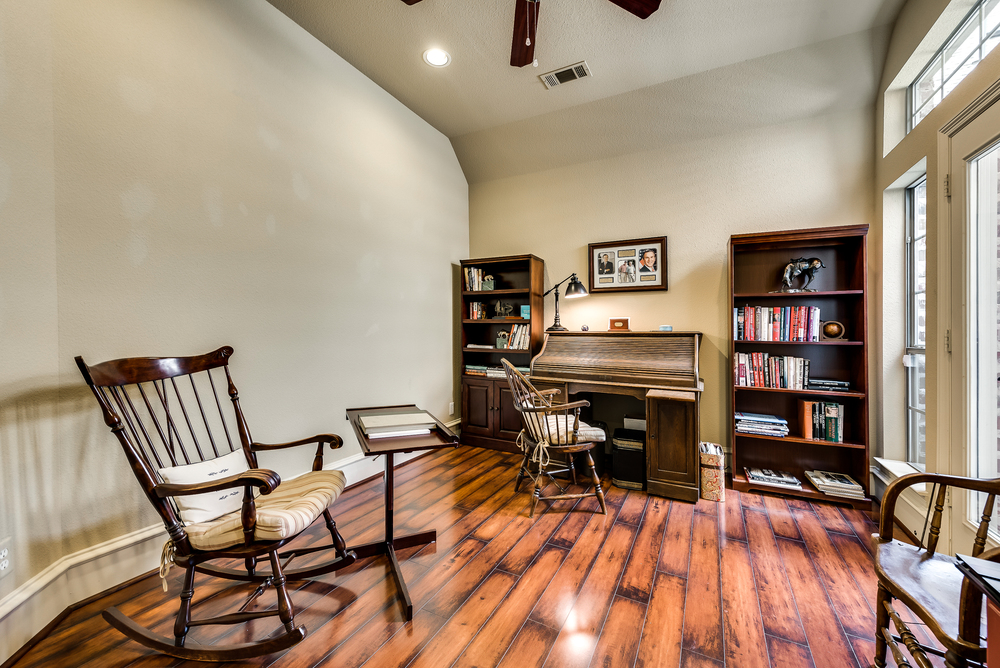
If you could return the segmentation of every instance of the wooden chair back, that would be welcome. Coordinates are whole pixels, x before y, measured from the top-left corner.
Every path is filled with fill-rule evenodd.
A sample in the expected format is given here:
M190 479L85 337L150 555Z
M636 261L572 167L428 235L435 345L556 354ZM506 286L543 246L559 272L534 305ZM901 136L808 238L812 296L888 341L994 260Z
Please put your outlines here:
M579 427L579 410L582 405L587 405L587 402L575 402L571 404L554 404L548 395L553 391L543 392L536 389L524 375L505 359L501 359L513 397L514 406L521 416L526 431L531 438L536 441L544 439L548 443L555 446L576 444ZM553 416L557 419L548 419Z
M234 349L226 346L207 354L189 357L167 358L125 358L88 366L80 356L75 358L80 370L100 405L105 422L119 440L136 478L177 544L184 543L183 528L173 502L156 494L156 486L163 483L157 469L206 461L242 449L250 468L257 468L256 457L250 446L252 440L240 407L238 393L227 366Z

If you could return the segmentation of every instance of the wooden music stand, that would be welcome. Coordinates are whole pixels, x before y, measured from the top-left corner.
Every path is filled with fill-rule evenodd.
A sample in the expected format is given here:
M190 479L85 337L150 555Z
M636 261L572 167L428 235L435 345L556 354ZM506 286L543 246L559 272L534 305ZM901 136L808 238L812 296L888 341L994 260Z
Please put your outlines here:
M365 456L385 455L385 540L348 548L360 558L384 554L388 556L404 607L407 622L412 619L412 603L395 552L401 549L436 542L436 530L395 537L393 526L393 506L394 494L393 473L394 454L458 446L460 439L435 417L436 428L428 434L369 439L360 425L360 418L366 416L413 412L421 409L412 404L406 405L347 409L347 417L353 428Z

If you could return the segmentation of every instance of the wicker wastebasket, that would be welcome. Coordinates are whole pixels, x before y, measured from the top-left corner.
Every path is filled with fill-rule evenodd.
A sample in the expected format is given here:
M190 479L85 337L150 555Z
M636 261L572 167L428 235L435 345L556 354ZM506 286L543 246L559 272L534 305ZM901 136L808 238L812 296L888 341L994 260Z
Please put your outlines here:
M702 441L699 445L700 467L700 483L701 498L706 500L722 502L725 500L725 461L724 452L721 445Z

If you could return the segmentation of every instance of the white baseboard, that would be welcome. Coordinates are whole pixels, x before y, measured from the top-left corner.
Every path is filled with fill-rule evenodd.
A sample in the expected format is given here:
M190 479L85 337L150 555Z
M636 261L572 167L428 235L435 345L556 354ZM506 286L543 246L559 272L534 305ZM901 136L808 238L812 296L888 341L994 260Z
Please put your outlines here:
M5 661L68 607L128 580L158 568L162 548L167 536L163 525L152 525L61 558L0 600L0 662ZM360 453L329 464L323 468L341 470L346 474L348 486L384 472L384 464L379 457L366 457ZM426 452L397 455L395 462L396 467Z

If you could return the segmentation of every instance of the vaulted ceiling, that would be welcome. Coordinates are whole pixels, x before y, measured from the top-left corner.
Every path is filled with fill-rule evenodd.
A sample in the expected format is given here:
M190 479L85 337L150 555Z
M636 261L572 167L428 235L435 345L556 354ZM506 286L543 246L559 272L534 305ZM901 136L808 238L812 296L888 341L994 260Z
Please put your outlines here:
M539 66L510 67L511 36L516 0L424 0L410 7L400 0L269 0L269 2L452 140L470 183L537 171L719 133L872 104L881 71L886 40L902 0L662 0L659 10L643 21L605 0L545 0L540 3L535 53ZM593 76L547 90L538 75L585 60ZM440 70L423 63L422 53L433 46L450 52L452 64Z

